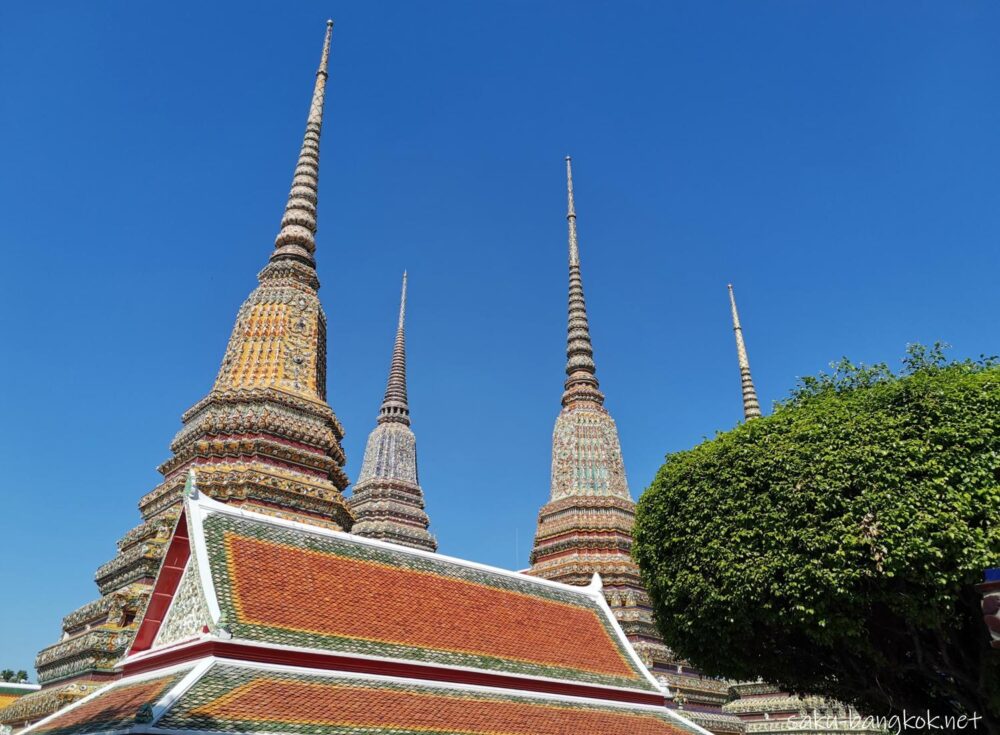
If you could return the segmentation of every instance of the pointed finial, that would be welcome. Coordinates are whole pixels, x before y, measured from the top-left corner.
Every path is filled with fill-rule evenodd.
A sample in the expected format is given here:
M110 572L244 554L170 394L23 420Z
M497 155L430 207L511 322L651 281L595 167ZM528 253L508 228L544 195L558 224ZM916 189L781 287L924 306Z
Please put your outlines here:
M577 234L571 163L571 157L566 155L568 209L567 213L569 256L569 285L566 381L561 403L564 407L578 400L603 404L604 396L599 390L583 290Z
M749 362L737 308L732 284L728 284L729 297L731 306L732 318L736 344L741 383L745 421L762 416L758 399L751 374Z
M603 589L603 582L599 572L594 572L587 587L588 590L594 593L600 593Z
M402 288L399 313L398 326L398 330L404 330L407 283L407 271L404 269L402 280Z
M565 158L567 175L567 184L568 206L567 217L569 234L569 259L570 265L579 264L579 254L576 227L576 218L573 187L571 157L567 155Z
M306 130L280 230L275 242L275 250L272 254L271 261L290 260L314 267L315 235L317 228L317 214L320 141L333 22L328 19L325 37L306 126Z
M403 272L400 302L399 317L390 370L384 397L378 418L378 423L397 422L410 425L406 379L405 326L405 315L407 288L407 271Z

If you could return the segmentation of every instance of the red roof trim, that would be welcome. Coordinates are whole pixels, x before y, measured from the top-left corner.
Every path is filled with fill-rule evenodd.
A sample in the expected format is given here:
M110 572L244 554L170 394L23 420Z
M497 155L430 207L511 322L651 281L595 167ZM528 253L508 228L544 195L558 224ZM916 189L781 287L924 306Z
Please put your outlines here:
M130 648L128 655L148 650L154 641L183 575L184 569L190 556L190 541L187 527L185 510L180 514L158 574L153 590L140 626Z
M291 651L228 641L211 640L152 654L147 658L125 664L124 674L129 676L208 656L226 659L317 669L349 672L482 686L657 706L664 706L666 700L662 694L604 688L600 686L534 679L480 671L459 670L415 663L362 659L316 651Z

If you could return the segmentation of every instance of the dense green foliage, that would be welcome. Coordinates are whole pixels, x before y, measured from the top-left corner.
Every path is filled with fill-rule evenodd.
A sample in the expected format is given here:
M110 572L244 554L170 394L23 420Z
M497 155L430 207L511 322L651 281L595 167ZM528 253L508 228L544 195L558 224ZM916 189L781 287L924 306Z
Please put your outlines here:
M996 733L1000 719L1000 665L990 648L975 586L986 568L1000 564L1000 368L992 361L946 362L939 347L930 349L912 346L902 372L895 376L883 365L868 367L842 362L833 374L807 379L769 416L751 421L687 451L670 455L639 503L634 549L668 646L710 674L745 680L761 677L791 691L828 694L876 715L899 710L975 711L990 719L985 729Z
M23 670L20 670L15 673L12 669L5 669L0 672L0 681L6 682L17 683L27 682L28 678L27 672Z

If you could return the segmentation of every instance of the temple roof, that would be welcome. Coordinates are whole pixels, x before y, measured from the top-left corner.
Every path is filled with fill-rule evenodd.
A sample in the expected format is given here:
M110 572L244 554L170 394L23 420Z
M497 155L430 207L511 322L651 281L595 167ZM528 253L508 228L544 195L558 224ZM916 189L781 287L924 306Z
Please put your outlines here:
M31 694L39 690L40 686L37 684L6 682L0 682L0 708L4 708L12 702L25 695Z
M327 672L248 662L233 663L207 659L194 666L122 679L24 732L64 735L71 733L170 733L193 732L230 733L306 733L312 735L436 732L475 735L608 735L627 732L633 735L686 735L706 732L663 707L615 704L582 698L548 696L477 686L446 684L358 674Z
M41 685L24 682L10 682L0 681L0 694L17 695L23 695L38 690Z
M218 502L200 493L191 473L183 512L173 533L144 618L131 649L119 667L125 676L23 731L47 735L151 733L300 733L304 735L437 732L473 735L608 735L625 732L641 735L676 735L707 732L663 706L668 693L646 670L605 603L598 577L588 587L577 587L254 512Z
M212 500L194 490L185 503L184 517L175 532L147 612L125 664L155 655L160 650L209 637L239 643L486 672L496 675L537 678L662 696L663 692L628 643L601 594L600 585L576 587L376 540L256 513Z

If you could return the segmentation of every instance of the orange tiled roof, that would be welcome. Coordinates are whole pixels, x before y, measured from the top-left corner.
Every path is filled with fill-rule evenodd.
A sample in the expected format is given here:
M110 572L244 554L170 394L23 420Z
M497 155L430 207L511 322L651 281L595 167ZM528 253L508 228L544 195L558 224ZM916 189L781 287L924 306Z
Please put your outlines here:
M315 735L338 733L361 735L390 732L409 733L447 733L455 735L602 735L691 735L698 730L662 708L607 705L592 701L525 696L497 690L434 686L384 679L321 675L217 663L198 679L155 723L156 728L181 731L297 733Z
M332 675L293 669L207 660L179 673L142 680L126 679L106 687L95 696L26 731L25 735L73 735L114 731L122 735L136 735L153 730L177 733L211 733L315 735L377 735L388 732L410 735L438 733L453 735L695 735L705 732L663 707L609 704L597 700L533 695L498 689L417 683L408 680L360 675Z
M417 661L656 691L596 596L512 574L382 544L365 543L352 537L278 524L269 519L219 512L207 514L203 521L205 543L220 611L235 638L309 648Z
M29 729L28 733L71 735L102 732L141 733L150 729L178 733L288 733L292 735L372 735L388 732L412 734L433 732L466 735L691 735L704 732L662 707L624 706L576 698L542 697L496 689L424 684L386 677L307 673L290 668L205 661L191 669L153 678L121 680L101 690L98 694Z
M90 699L82 700L78 706L69 708L38 724L32 732L53 735L57 733L90 733L128 728L135 723L135 716L144 705L150 705L156 701L174 684L180 679L184 672L144 680L118 683L102 690Z

